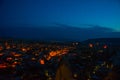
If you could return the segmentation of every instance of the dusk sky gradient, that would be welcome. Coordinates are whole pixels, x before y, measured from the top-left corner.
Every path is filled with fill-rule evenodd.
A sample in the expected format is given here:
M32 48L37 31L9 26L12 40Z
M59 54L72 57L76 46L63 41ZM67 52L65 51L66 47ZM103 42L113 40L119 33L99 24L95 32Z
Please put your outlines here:
M97 25L114 29L118 31L120 31L120 0L0 0L0 17L1 21L0 22L0 26L9 26L7 25L16 26L28 25L37 26L50 26L55 24L53 23L58 23L72 26L79 27L84 27L80 25Z

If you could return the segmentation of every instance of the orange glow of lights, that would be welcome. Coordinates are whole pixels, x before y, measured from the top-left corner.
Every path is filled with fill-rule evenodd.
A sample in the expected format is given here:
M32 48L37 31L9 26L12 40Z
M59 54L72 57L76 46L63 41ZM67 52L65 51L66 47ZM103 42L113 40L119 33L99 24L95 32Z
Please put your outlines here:
M0 51L4 49L2 48L4 47L0 46Z
M22 48L22 51L24 52L28 51L24 48Z
M19 63L15 61L13 64L13 65L17 65Z
M27 49L28 50L30 50L29 46Z
M3 69L8 67L4 64L0 64L0 69Z
M39 54L35 54L35 56L39 56Z
M104 45L103 48L106 49L107 47L107 45Z
M64 49L62 53L65 54L67 54L69 51L70 50Z
M32 59L33 61L37 59L33 57Z
M40 59L40 64L44 65L45 63L43 59Z
M10 46L7 46L6 49L10 49Z
M10 57L9 57L8 56L7 61L10 61L14 59Z
M0 54L0 56L3 56L3 54Z
M14 54L14 57L20 57L22 55L20 54Z
M51 56L49 56L45 59L50 60L51 58Z
M55 56L56 54L56 52L50 52L50 56Z
M89 44L89 47L92 48L93 46L93 44Z
M14 68L17 66L13 64L13 65L10 66Z

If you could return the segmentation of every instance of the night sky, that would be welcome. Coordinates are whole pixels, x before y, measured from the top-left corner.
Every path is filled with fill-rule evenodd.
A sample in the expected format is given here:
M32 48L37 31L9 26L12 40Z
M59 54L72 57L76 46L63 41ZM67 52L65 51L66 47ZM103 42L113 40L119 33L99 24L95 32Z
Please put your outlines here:
M68 25L73 27L82 28L89 28L95 26L93 25L97 25L105 28L114 29L114 31L119 32L120 32L120 0L0 0L0 25L1 27L6 26L16 26L16 27L25 25L29 26L28 25L36 27L47 26L52 26L56 24L61 24Z

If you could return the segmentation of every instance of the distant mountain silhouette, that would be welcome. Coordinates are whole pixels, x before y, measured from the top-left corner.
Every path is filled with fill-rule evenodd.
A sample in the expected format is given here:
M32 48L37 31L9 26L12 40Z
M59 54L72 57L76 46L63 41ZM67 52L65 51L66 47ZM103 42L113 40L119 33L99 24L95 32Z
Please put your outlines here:
M89 39L81 42L81 43L86 44L87 44L87 45L91 43L94 44L99 43L101 45L107 45L112 47L112 49L119 49L120 51L120 38L98 38L96 39Z
M111 43L115 43L120 44L120 38L99 38L95 39L89 39L82 42L87 43L94 43L98 42Z
M87 28L72 27L67 25L59 25L57 24L56 26L38 27L37 26L33 27L32 26L28 27L24 26L26 27L21 26L23 27L17 27L9 26L5 27L7 26L0 27L0 37L5 37L20 38L32 39L43 40L50 40L65 41L83 41L88 39L101 38L120 38L120 32L116 32L113 30L112 29L98 26L95 26Z

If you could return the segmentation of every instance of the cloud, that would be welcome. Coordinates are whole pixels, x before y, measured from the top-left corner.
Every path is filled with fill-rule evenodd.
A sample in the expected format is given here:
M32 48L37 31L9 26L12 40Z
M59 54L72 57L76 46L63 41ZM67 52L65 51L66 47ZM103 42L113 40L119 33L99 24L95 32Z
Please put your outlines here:
M11 26L7 27L0 27L1 29L0 28L1 32L0 30L0 36L3 37L8 36L6 37L22 38L34 39L47 40L60 40L64 41L65 40L69 41L76 40L80 41L88 39L97 38L109 38L120 37L120 32L116 32L112 29L104 27L98 26L94 26L86 28L82 28L70 26L61 24L59 26L58 24L54 26L44 27L34 27L36 26L30 27L9 27Z

